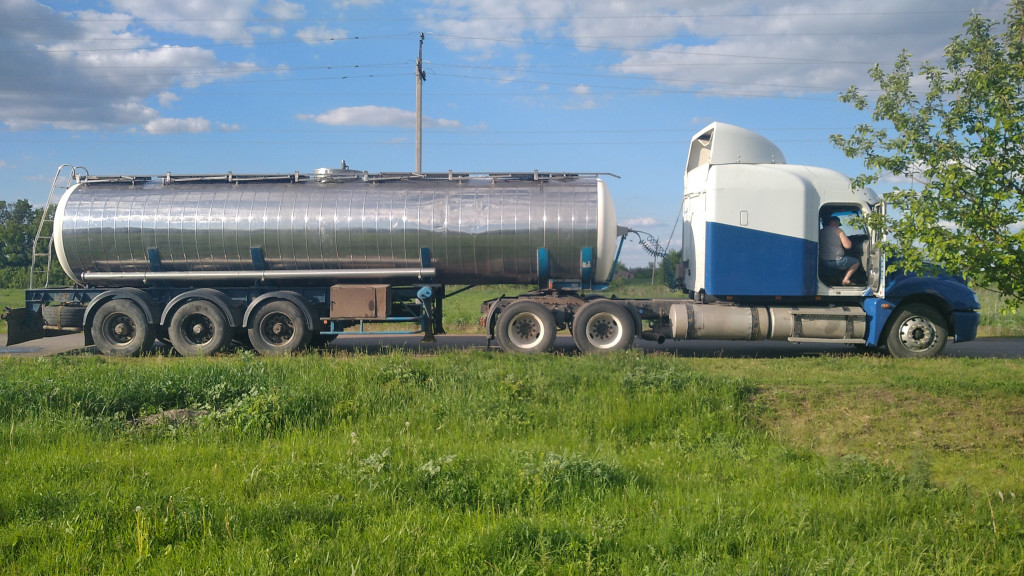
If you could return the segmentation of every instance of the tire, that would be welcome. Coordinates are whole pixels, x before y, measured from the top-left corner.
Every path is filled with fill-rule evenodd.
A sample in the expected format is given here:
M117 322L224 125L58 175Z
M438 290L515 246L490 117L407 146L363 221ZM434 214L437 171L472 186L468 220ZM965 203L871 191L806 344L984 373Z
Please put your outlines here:
M897 310L889 328L886 339L887 348L892 356L900 358L929 358L939 355L946 345L948 337L948 329L942 315L933 307L923 304L910 304Z
M66 305L50 305L42 307L42 314L44 325L65 328L82 328L84 323L85 307L81 306Z
M171 317L168 335L173 348L182 356L210 356L222 350L231 340L233 332L221 310L212 302L205 300L192 300L179 307Z
M114 299L100 305L93 316L90 332L95 346L104 355L121 357L136 356L145 352L151 348L156 336L156 327L147 322L145 313L135 302L125 299Z
M630 311L620 304L606 300L597 300L584 305L575 315L572 332L574 341L579 350L585 354L610 352L618 350L626 350L632 346L636 330L634 317Z
M539 303L527 300L520 300L514 302L501 311L496 328L498 341L503 350L510 353L530 354L548 352L555 341L556 329L554 317L551 311Z
M308 344L312 335L305 323L305 316L298 306L288 300L274 300L261 306L255 313L249 331L249 339L254 349L262 355L285 355L298 352Z

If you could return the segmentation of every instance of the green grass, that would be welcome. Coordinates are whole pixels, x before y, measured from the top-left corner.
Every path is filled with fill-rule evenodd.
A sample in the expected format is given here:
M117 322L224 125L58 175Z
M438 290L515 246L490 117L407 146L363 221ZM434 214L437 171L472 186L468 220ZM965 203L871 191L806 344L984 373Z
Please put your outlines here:
M88 573L603 574L1012 574L1024 571L1023 434L1024 363L1017 361L899 361L861 356L774 360L690 359L632 352L606 356L521 356L476 352L448 352L421 358L399 351L379 356L348 354L271 359L244 354L209 359L68 357L0 360L0 574ZM185 406L202 412L190 423L137 423L141 417ZM869 414L886 421L857 427Z
M974 288L981 305L981 324L979 328L979 337L1019 337L1024 336L1024 308L1013 310L1007 309L1004 298L998 293L984 288Z
M6 307L17 308L25 306L25 294L24 290L18 289L0 288L0 312ZM7 324L5 320L0 319L0 333L7 333Z

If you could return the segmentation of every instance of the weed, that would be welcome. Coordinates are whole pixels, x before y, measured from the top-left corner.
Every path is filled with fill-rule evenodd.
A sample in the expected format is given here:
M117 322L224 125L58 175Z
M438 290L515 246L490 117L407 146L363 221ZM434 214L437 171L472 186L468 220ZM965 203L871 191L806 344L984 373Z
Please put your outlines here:
M149 528L146 517L140 505L135 508L135 540L137 557L136 558L137 563L142 561L149 556L150 543Z

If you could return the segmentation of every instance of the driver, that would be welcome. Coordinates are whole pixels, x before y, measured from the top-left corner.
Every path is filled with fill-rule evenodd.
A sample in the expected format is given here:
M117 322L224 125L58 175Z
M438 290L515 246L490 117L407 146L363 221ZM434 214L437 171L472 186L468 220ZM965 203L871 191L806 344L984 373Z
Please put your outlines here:
M852 248L852 242L840 227L840 219L834 215L830 215L819 234L819 257L823 266L834 270L845 271L845 275L842 280L842 285L847 286L852 284L851 278L860 266L859 259L846 255L845 250Z

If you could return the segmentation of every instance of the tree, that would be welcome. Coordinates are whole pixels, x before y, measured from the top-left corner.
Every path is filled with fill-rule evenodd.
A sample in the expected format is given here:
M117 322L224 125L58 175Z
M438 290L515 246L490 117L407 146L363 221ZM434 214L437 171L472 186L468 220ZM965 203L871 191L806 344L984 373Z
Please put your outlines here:
M830 140L850 158L862 158L869 172L854 179L855 185L867 186L889 175L904 183L884 195L888 206L897 209L884 218L871 218L869 224L887 233L886 253L898 257L907 271L920 271L931 261L950 272L972 278L977 284L994 287L1008 297L1012 306L1024 302L1024 189L1024 0L1014 0L1003 20L1005 30L995 34L995 22L974 14L964 25L965 32L950 40L942 67L925 62L914 74L908 52L902 52L888 74L877 63L869 73L882 92L875 100L871 124L858 125L851 136L833 135ZM869 109L869 98L856 87L851 87L840 99L863 111Z
M681 262L682 254L680 250L669 250L662 258L660 265L663 277L663 281L666 286L673 290L681 290L683 287L680 281L681 279L677 277L677 268Z
M33 243L41 214L41 209L34 209L27 199L20 199L11 204L0 199L0 268L13 268L28 267L31 263Z

